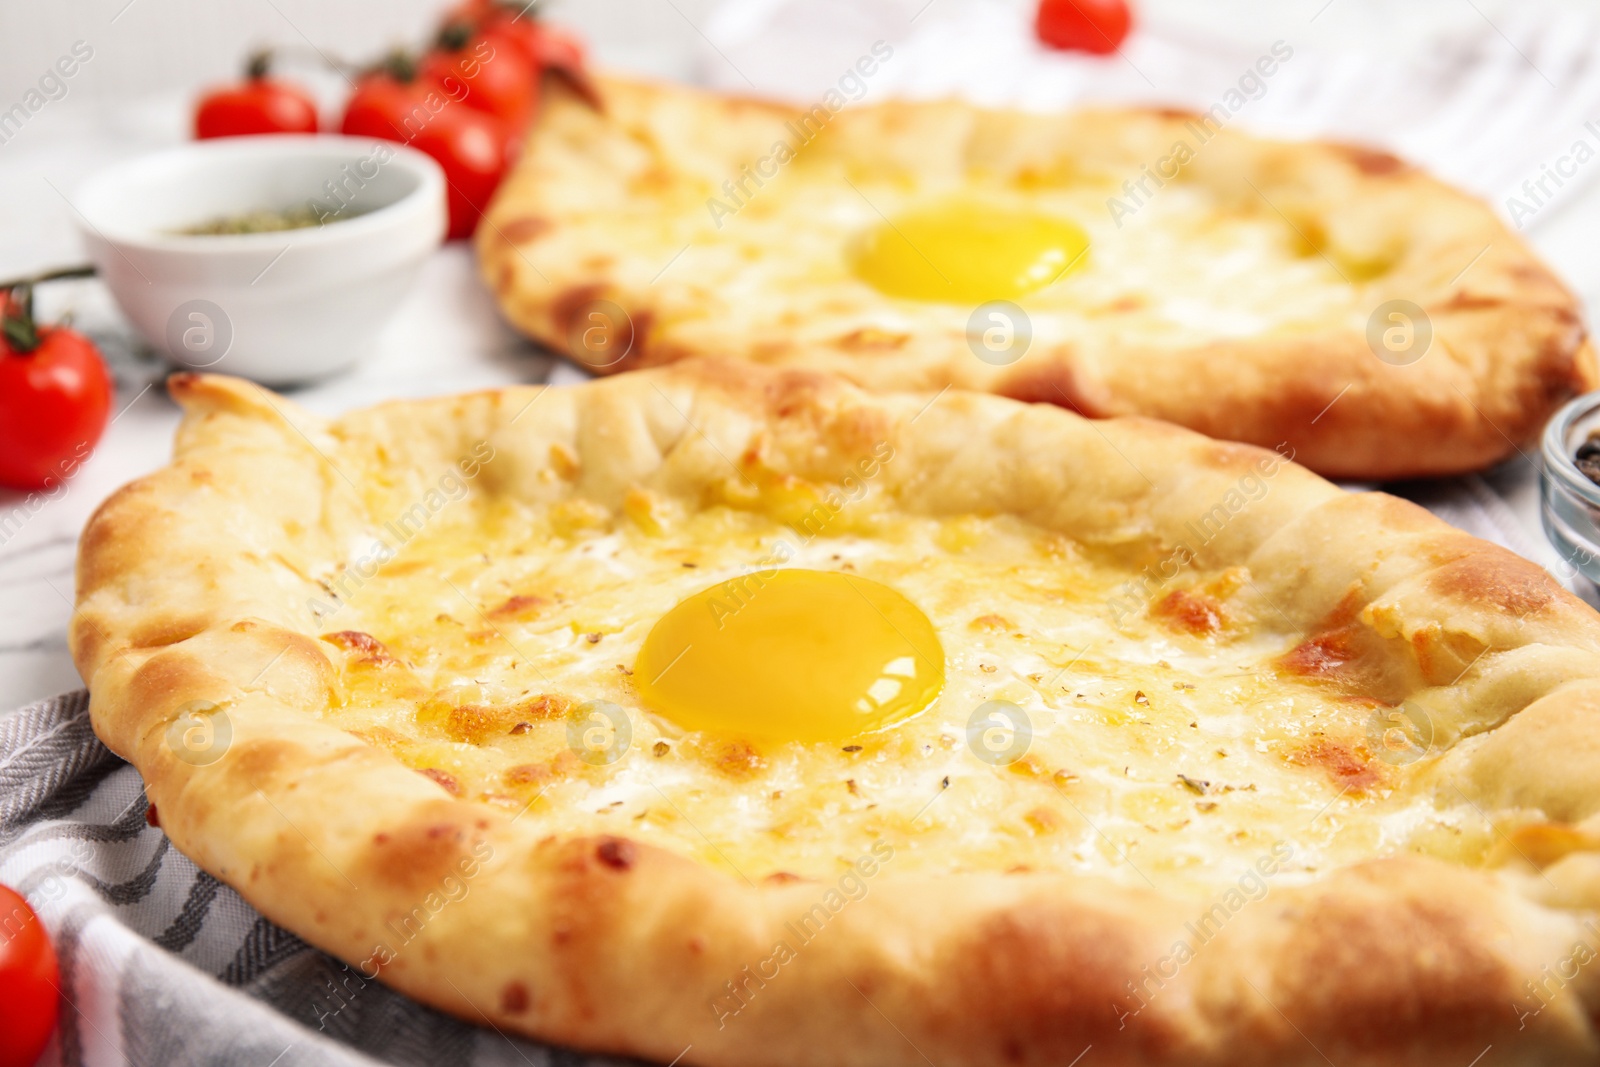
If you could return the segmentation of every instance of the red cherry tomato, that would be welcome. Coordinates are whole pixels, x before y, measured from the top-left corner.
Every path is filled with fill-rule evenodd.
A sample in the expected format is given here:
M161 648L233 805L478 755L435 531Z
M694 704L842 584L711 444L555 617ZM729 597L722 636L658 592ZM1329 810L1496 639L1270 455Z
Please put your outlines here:
M383 68L362 76L347 104L340 126L340 132L347 135L409 142L424 125L451 103L442 88L434 83L415 79L414 67L397 65L401 62L392 57Z
M9 298L0 328L0 485L22 490L49 489L69 475L88 457L106 427L115 389L96 347L80 333L58 326L38 326L33 322L29 287L23 286Z
M512 134L504 122L451 96L447 88L430 78L416 76L410 67L393 56L384 69L362 77L341 121L341 132L354 136L367 136L407 143L439 161L446 176L451 238L467 237L474 231L484 207L507 170ZM459 82L453 87L460 96Z
M426 125L410 143L439 162L445 172L449 213L449 239L469 237L475 231L484 209L504 176L510 160L508 131L505 124L491 116L456 105Z
M440 35L451 32L457 27L467 27L480 34L500 34L526 59L537 67L538 58L535 43L539 23L533 14L517 1L505 5L494 0L465 0L446 11L439 24Z
M315 102L298 86L268 77L269 58L267 53L257 53L248 64L245 82L213 90L201 98L194 116L195 136L199 139L270 133L315 133L319 127Z
M544 69L554 69L573 76L583 71L587 62L586 50L580 39L567 31L542 22L534 22L534 51L536 62Z
M515 22L493 15L481 22L476 31L476 39L488 41L498 54L503 50L508 50L516 54L528 67L531 79L536 83L541 72L536 43L536 32L528 32L538 25L530 19Z
M59 972L57 958L44 926L22 896L0 885L0 1067L32 1067L43 1052L56 1025L59 1005Z
M423 59L420 76L442 85L451 97L473 108L501 119L515 133L520 133L532 116L538 96L538 72L525 53L505 34L477 35L463 22L441 30L438 46Z
M1036 17L1036 34L1044 43L1060 49L1077 50L1098 54L1109 54L1116 51L1127 35L1131 26L1131 15L1126 0L1041 0Z
M548 73L560 77L578 94L596 108L604 107L599 92L588 73L586 50L578 36L542 21L520 0L466 0L447 12L442 25L446 27L459 23L476 27L479 35L497 42L504 41L529 61L537 77Z
M488 13L476 24L481 35L501 35L513 42L539 70L552 69L575 72L586 65L586 51L580 40L573 34L544 22L514 7L490 5Z
M537 69L542 74L552 74L564 81L568 87L591 106L599 110L604 110L604 103L598 88L588 73L586 49L579 38L567 31L542 22L524 19L515 25L528 24L531 28L521 34L531 52ZM506 31L489 29L486 34Z

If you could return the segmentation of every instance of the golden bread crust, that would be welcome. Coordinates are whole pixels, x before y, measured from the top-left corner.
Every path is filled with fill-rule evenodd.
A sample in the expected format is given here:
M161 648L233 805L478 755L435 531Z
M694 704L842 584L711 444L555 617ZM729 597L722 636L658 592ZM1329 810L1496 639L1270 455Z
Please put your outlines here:
M1189 113L1151 110L1083 111L1062 117L986 111L962 104L891 102L844 110L759 187L740 177L780 141L794 142L799 109L686 88L602 79L603 113L568 95L555 95L476 235L482 275L514 327L601 374L707 356L834 372L871 389L936 389L948 385L1065 406L1094 418L1142 413L1216 436L1271 447L1288 441L1303 464L1329 477L1391 479L1479 470L1517 453L1563 400L1600 383L1577 300L1485 205L1386 155L1339 144L1271 142L1204 126ZM1111 302L1091 307L1069 292L1058 300L1080 317L1051 324L1057 303L1022 301L1035 318L1033 343L1016 363L997 367L974 357L967 308L889 298L849 275L843 249L859 226L837 221L842 211L873 225L920 188L936 194L982 181L1010 193L1096 181L1114 198L1180 141L1196 147L1168 189L1150 189L1152 212L1187 195L1224 220L1251 220L1325 273L1331 302L1283 318L1268 301L1252 327L1155 329L1165 292L1233 248L1228 244ZM1369 319L1389 300L1407 300L1425 312L1434 337L1425 355L1397 366L1376 357L1368 339ZM603 358L573 349L595 301L607 301L627 313ZM1282 270L1266 261L1218 292L1222 304ZM1105 222L1099 200L1084 199L1075 210L1092 213L1107 240L1133 232ZM744 202L735 215L717 218L711 204ZM727 179L744 180L744 194L724 192Z
M110 497L84 533L72 644L100 738L137 766L172 843L275 921L380 980L468 1021L585 1048L702 1065L921 1065L1069 1064L1091 1045L1096 1064L1449 1066L1470 1063L1487 1045L1525 1065L1600 1060L1600 971L1548 977L1592 933L1600 896L1600 781L1593 772L1600 726L1600 618L1532 565L1384 494L1347 494L1293 464L1198 553L1212 563L1246 563L1317 671L1339 672L1341 648L1370 644L1390 695L1433 694L1437 790L1466 798L1490 819L1515 809L1541 817L1493 865L1477 870L1417 855L1383 855L1280 889L1201 936L1206 903L1060 871L882 875L773 975L758 970L819 895L816 882L777 877L756 885L629 837L553 833L540 819L462 799L330 721L336 675L308 602L324 592L310 575L378 521L375 501L483 439L496 448L473 493L584 496L613 505L641 483L693 497L753 446L780 472L834 478L869 441L889 439L897 452L884 489L904 508L929 514L1010 513L1085 541L1181 542L1200 502L1220 498L1264 453L1141 419L1090 422L1058 408L969 393L874 396L817 374L690 362L565 389L517 388L388 406L328 421L240 380L177 375L171 391L187 411L173 464ZM224 709L231 740L215 762L181 758L170 725L195 705ZM542 478L557 444L582 460L575 483ZM734 979L745 987L745 1008L729 1019L712 1007ZM1207 945L1182 967L1164 965L1178 940Z

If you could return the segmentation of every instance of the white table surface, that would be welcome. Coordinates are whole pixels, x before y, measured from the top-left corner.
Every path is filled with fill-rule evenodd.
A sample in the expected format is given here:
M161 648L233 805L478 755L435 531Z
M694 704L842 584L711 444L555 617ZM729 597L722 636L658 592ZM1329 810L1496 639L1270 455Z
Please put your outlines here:
M117 414L92 458L58 494L33 511L23 495L0 490L0 710L79 686L64 636L72 611L74 557L78 535L95 506L117 487L166 463L179 414L158 385L166 369L135 346L126 327L98 284L90 281L51 286L39 293L40 310L49 317L70 309L79 325L101 340L118 382ZM425 395L507 383L545 380L553 362L504 326L475 276L469 250L459 242L440 250L427 265L402 311L381 335L377 352L348 374L291 395L312 410L332 412L392 397ZM67 196L88 174L110 162L179 141L185 136L188 95L170 93L126 102L68 98L35 116L24 133L0 149L0 278L83 260ZM1600 185L1539 218L1525 236L1592 307L1600 292ZM1540 539L1533 472L1524 465L1498 473L1495 487L1512 502L1531 539Z

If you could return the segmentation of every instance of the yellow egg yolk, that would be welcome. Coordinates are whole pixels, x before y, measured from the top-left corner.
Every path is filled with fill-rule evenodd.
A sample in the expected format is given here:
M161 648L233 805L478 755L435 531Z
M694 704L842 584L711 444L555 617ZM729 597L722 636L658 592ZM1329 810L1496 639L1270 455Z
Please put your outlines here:
M781 569L754 573L695 593L662 616L644 641L633 672L646 707L685 728L769 739L809 742L847 739L922 712L937 696L945 682L943 649L928 618L900 593L878 582L841 572Z
M887 295L925 301L977 304L1000 299L1014 299L1049 285L1084 263L1089 245L1088 235L1074 223L1036 212L963 201L954 201L909 211L867 232L855 250L853 266L858 277Z

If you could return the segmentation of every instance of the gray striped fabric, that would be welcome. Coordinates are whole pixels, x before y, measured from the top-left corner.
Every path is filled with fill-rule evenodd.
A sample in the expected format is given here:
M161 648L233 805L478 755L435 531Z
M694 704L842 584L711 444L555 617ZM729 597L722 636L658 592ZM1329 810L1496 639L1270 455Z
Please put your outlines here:
M62 966L64 1003L56 1043L44 1063L89 1067L294 1067L298 1065L470 1065L486 1067L602 1067L621 1062L552 1049L458 1022L346 970L340 963L260 916L234 892L175 851L161 831L148 825L141 778L95 738L89 726L87 693L80 691L0 715L0 881L25 895L52 933Z

